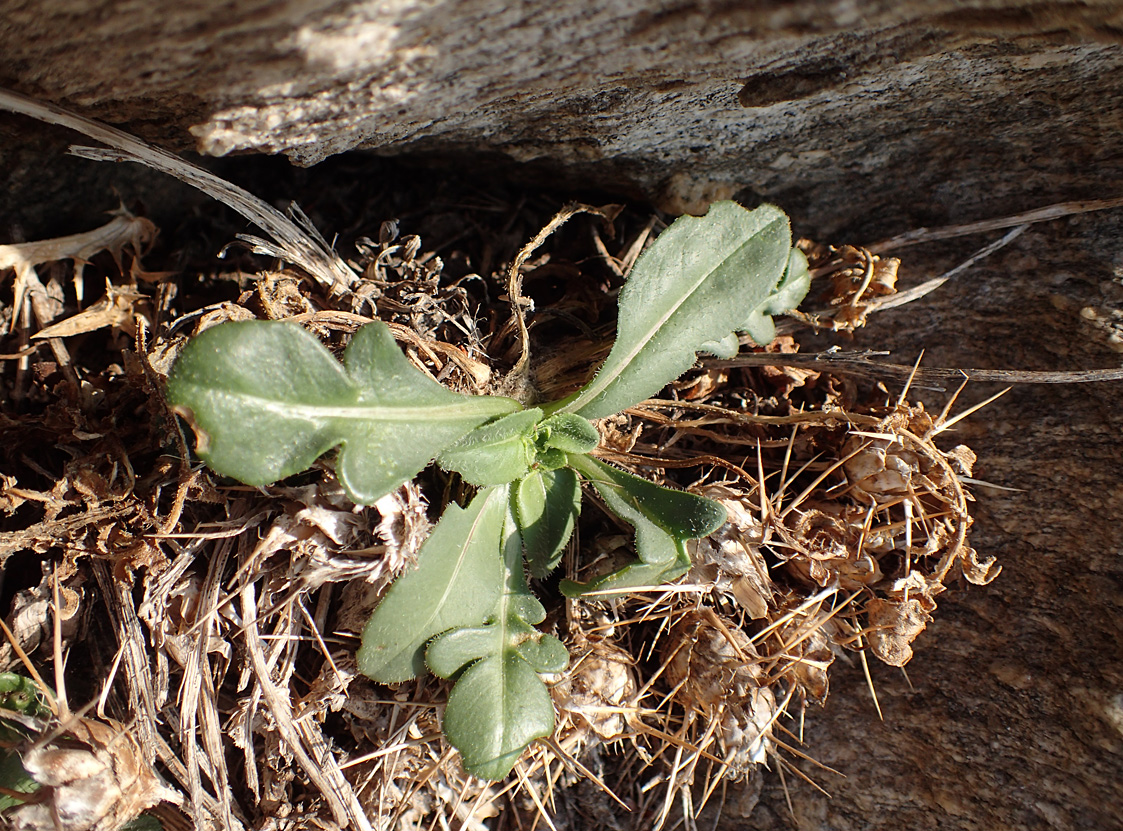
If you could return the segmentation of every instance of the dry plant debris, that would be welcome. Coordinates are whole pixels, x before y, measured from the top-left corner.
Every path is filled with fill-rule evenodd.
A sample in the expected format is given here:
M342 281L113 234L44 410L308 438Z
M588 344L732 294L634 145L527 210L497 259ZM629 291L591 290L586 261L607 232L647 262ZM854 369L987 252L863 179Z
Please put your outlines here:
M272 239L242 238L256 250L299 267L212 275L181 296L182 274L145 271L141 263L156 227L122 209L101 229L53 240L0 246L0 554L6 603L0 657L0 770L18 756L26 777L0 798L6 821L27 829L208 828L657 828L693 820L708 803L739 819L751 813L764 766L808 777L794 760L817 764L793 727L805 708L828 698L831 665L849 655L903 667L945 590L994 580L1000 569L969 546L971 449L945 446L941 435L976 408L952 415L955 393L937 415L907 400L912 379L956 380L963 372L889 366L860 356L798 355L801 326L843 331L869 324L871 314L935 289L963 266L903 293L895 289L900 262L882 255L922 239L1014 227L967 263L1007 245L1030 222L1119 204L1119 200L1053 206L1022 216L953 229L926 229L867 248L800 243L815 276L810 306L769 345L748 343L730 360L704 360L656 398L600 422L600 457L654 480L692 489L725 505L729 522L691 545L692 570L680 581L611 599L555 597L544 625L565 641L573 660L550 683L559 723L554 736L531 747L504 783L467 777L439 730L448 681L379 686L356 671L357 635L392 578L412 564L440 506L463 496L463 484L433 469L367 508L351 505L327 464L270 488L254 489L217 478L198 464L162 393L168 371L189 336L228 320L283 319L305 326L338 352L365 322L387 322L412 363L449 388L472 394L534 389L553 399L582 386L612 344L614 294L660 222L614 206L557 229L580 210L561 211L525 248L497 257L484 239L478 274L458 251L436 253L389 221L345 264L295 208L287 218L251 195L111 128L0 90L0 106L80 130L116 150L77 149L85 158L139 160L199 187L256 222ZM629 534L609 512L589 509L566 555L566 577L585 580L631 558ZM989 372L985 380L1058 382L1102 380L1114 374ZM84 285L91 272L107 286L103 299L87 306ZM863 378L888 372L897 379L892 392ZM464 221L461 237L487 234L480 222ZM726 801L728 781L741 781L740 799ZM516 217L521 206L487 205Z
M798 771L790 760L804 756L788 719L827 696L830 664L848 652L903 666L942 592L960 576L986 583L998 570L968 547L969 498L960 481L975 459L967 447L940 449L934 441L953 420L821 369L711 363L690 373L657 398L602 423L602 457L661 482L687 485L727 506L729 523L692 546L693 569L684 581L610 601L557 599L547 623L569 646L574 660L551 684L560 724L553 739L535 745L504 784L466 777L438 730L447 681L380 687L356 673L357 634L389 581L413 560L430 527L429 505L453 498L457 482L435 474L408 484L368 509L350 505L328 468L261 491L219 480L196 463L161 394L163 378L187 337L225 320L288 319L307 327L337 350L369 319L387 321L414 364L455 390L475 393L500 389L531 345L525 381L555 393L581 384L611 343L611 292L654 226L624 215L620 244L604 241L604 220L586 220L580 234L521 268L521 285L502 272L446 276L441 259L390 223L360 245L353 287L330 289L294 271L267 271L233 300L175 298L170 275L148 275L140 260L156 229L123 211L96 233L0 249L16 280L4 294L5 340L0 551L11 596L1 670L65 665L71 697L91 702L96 711L68 724L58 714L26 732L24 764L46 794L12 814L19 828L49 828L45 816L68 816L62 828L115 828L161 799L165 827L179 810L198 828L358 828L497 827L529 811L543 827L582 824L565 806L568 790L592 781L617 827L652 828L700 810L727 780L754 780L763 764ZM824 292L816 323L844 329L865 323L865 301L891 293L898 264L859 248L805 245ZM567 576L580 580L628 556L629 535L605 513L589 509L567 559ZM73 282L85 270L105 279L110 312L85 310ZM537 293L557 283L559 269L566 279L516 325L504 289ZM789 334L762 348L761 354L794 353L799 347ZM51 769L55 761L82 768L82 774Z

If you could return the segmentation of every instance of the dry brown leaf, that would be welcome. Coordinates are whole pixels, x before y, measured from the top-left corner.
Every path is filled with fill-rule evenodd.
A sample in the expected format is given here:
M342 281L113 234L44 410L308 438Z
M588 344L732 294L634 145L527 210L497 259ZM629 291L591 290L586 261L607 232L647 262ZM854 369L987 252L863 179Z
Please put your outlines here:
M800 624L793 623L781 628L779 633L782 642L796 644L785 651L789 654L794 653L794 659L785 669L785 673L789 675L798 686L806 698L820 704L824 703L829 693L829 669L835 658L828 632L832 635L837 635L837 626L814 627L808 632L800 631Z
M776 701L773 691L766 683L756 648L747 635L728 620L721 621L713 612L685 612L673 627L663 646L667 680L674 691L674 699L689 713L700 713L719 721L718 737L733 772L738 776L752 765L762 763L772 748L771 728L776 716Z
M21 244L0 245L0 274L9 269L15 272L13 295L11 329L15 328L18 317L23 313L25 299L29 297L37 323L45 327L62 312L61 288L53 279L50 286L43 286L34 266L70 259L74 261L73 279L79 301L83 295L83 269L91 258L101 251L109 251L120 266L122 250L127 246L131 247L135 256L139 256L155 236L156 228L149 220L136 217L121 209L109 223L92 231L69 236Z
M629 728L628 712L634 707L638 687L635 678L634 659L629 652L607 641L592 641L582 654L573 653L569 667L559 681L552 686L551 692L561 718L568 717L578 730L591 730L601 741L610 741L623 735Z
M682 399L691 401L704 400L716 391L723 389L727 386L728 378L728 373L718 369L706 369L699 372L695 372L672 384L673 388L677 389Z
M6 623L24 654L30 655L43 644L49 644L53 630L53 580L54 568L52 564L43 562L43 576L38 585L17 592L11 603L11 609L6 619ZM80 584L76 583L76 587L60 583L59 589L61 632L64 642L69 642L79 631L84 593ZM8 670L19 662L18 655L6 638L0 640L0 671Z
M385 555L390 570L396 574L407 565L414 562L421 546L428 537L431 529L427 516L427 502L418 485L411 480L378 500L373 507L382 515L376 529L376 534L386 546Z
M844 464L844 470L856 494L863 495L877 504L914 491L914 478L921 476L921 458L918 453L904 446L903 439L870 438L862 435L855 435L850 437L841 450L843 456L852 456Z
M869 601L866 607L868 616L870 648L874 655L890 666L905 666L913 656L911 644L925 628L931 617L922 600L911 597L906 600L894 600L875 598Z
M27 243L0 245L0 269L19 269L23 267L70 259L80 267L101 251L110 251L119 262L122 250L128 245L136 255L142 253L157 234L156 226L145 218L136 217L121 208L112 220L99 228L86 232L68 236Z
M144 754L126 727L116 722L79 718L64 732L65 745L53 741L22 754L22 762L29 775L42 786L37 795L41 800L18 807L10 813L14 831L116 831L143 811L163 801L181 802L180 794L164 786L145 759Z
M678 699L690 710L711 711L723 704L744 699L760 682L762 674L758 664L759 656L755 647L745 633L735 626L715 625L714 616L699 612L687 612L674 624L663 648L667 653L667 675L669 683L679 690Z
M981 561L975 549L967 547L960 561L960 567L965 578L974 585L987 585L999 576L1003 568L997 565L995 556Z
M769 386L775 390L775 394L786 397L793 391L819 378L821 373L815 370L793 366L764 366L759 369L760 377L768 382ZM769 354L797 354L800 346L791 335L780 335L764 348L763 352Z
M949 451L945 451L944 455L953 468L959 475L970 477L973 473L973 467L977 460L977 455L968 447L964 445L958 445Z
M138 313L136 306L141 303L147 303L147 296L137 291L135 286L114 286L107 282L107 294L93 305L75 315L46 327L32 336L33 339L56 338L69 337L94 331L108 326L123 331L131 337L136 335L135 317Z
M764 538L764 528L748 502L748 495L722 485L710 485L697 490L702 495L718 501L727 509L728 520L722 527L708 537L687 541L687 549L693 565L687 579L693 583L709 586L732 595L751 618L757 620L766 617L774 592L773 582L760 548Z

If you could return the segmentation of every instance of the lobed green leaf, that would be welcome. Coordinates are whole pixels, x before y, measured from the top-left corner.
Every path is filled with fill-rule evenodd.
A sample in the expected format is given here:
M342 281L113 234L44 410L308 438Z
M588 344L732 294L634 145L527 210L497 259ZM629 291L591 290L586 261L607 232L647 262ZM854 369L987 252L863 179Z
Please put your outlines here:
M681 216L639 257L620 295L617 338L609 355L591 383L559 408L591 419L609 416L650 397L690 368L699 350L729 352L732 333L747 325L754 339L765 334L771 323L764 315L798 303L796 284L783 283L791 250L790 226L786 214L769 204L750 211L732 202L718 202L701 218Z
M449 698L442 726L447 740L460 751L465 768L474 775L489 779L504 778L530 741L553 733L554 713L551 698L538 673L561 671L568 663L568 654L561 642L532 628L545 618L545 610L528 589L522 567L522 544L513 507L506 512L503 548L502 592L491 616L483 626L459 628L435 638L427 649L426 660L431 670L444 678L459 675Z
M748 333L758 345L768 345L775 337L775 326L770 315L783 313L795 308L805 297L810 287L811 277L807 258L800 249L793 248L789 253L789 258L783 278L772 294L759 303L749 314L739 329ZM718 355L718 357L731 357L732 355Z
M449 696L442 725L443 732L450 743L460 751L465 769L474 775L491 780L503 779L529 744L536 739L551 735L554 728L554 711L549 692L537 674L515 650L504 650L470 666L458 680Z
M734 357L739 350L740 342L736 332L731 332L718 341L708 341L700 345L699 351L708 352L716 357L726 359Z
M500 397L460 395L443 387L410 364L383 323L367 324L354 335L342 367L313 335L297 326L283 322L249 321L223 324L203 332L185 347L168 380L168 400L192 425L198 437L197 452L212 469L251 485L262 486L309 468L321 454L340 445L336 472L349 497L358 504L370 504L423 469L437 454L489 419L522 409L516 401Z

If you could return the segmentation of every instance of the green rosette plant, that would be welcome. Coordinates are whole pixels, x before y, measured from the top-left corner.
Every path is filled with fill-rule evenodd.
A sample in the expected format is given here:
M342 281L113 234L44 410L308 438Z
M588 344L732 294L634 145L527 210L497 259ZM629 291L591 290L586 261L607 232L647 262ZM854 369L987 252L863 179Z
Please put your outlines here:
M593 421L625 410L657 393L693 365L699 351L727 357L738 350L738 331L765 345L775 336L771 317L800 303L811 282L806 259L792 245L788 218L772 205L750 211L732 202L719 202L703 218L680 217L639 257L620 294L617 338L603 366L583 389L560 401L529 408L510 398L456 394L430 379L408 361L383 323L370 323L355 333L340 365L313 335L290 323L253 321L222 324L202 333L184 348L168 379L168 399L195 429L198 455L216 472L259 487L306 469L321 455L336 447L335 472L351 500L370 505L435 461L478 489L465 508L451 503L420 550L417 564L394 581L365 628L357 660L361 671L380 683L400 683L427 672L455 680L443 719L443 731L470 773L489 779L504 778L527 745L554 730L554 709L541 675L565 669L568 653L559 639L536 628L547 614L525 577L545 578L557 567L580 513L583 482L597 493L605 507L634 528L637 560L585 584L562 580L561 589L567 596L608 595L676 579L690 568L685 542L715 532L727 518L718 502L655 484L596 458L600 436Z

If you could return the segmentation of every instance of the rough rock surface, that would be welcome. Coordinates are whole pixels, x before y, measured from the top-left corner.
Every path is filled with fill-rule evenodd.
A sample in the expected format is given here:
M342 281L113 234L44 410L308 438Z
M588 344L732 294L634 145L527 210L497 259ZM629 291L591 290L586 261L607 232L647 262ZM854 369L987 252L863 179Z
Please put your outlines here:
M283 152L304 165L352 147L488 162L497 173L648 195L670 209L695 208L711 197L748 191L783 204L806 235L841 242L865 242L918 225L1001 215L1055 201L1123 194L1123 20L1115 2L932 2L924 8L892 3L614 3L385 0L381 2L116 3L76 13L67 1L9 2L0 17L0 83L110 121L175 150ZM847 774L846 780L804 766L832 795L831 800L787 776L800 829L1123 829L1123 652L1119 621L1123 604L1123 384L1080 386L1022 386L962 424L958 435L980 454L975 476L1019 492L978 487L974 545L1006 568L997 582L944 599L906 671L873 668L885 722L878 721L859 668L836 673L827 707L807 714L806 739L813 756ZM924 346L928 366L1055 369L1119 366L1109 327L1123 324L1123 210L1039 225L1001 253L922 301L877 318L855 343L910 359ZM9 242L15 221L33 238L114 203L110 182L129 198L150 193L155 211L168 209L155 175L57 157L65 141L20 119L0 115L0 159L8 199L0 201L0 234ZM778 778L768 773L758 807L745 819L727 804L721 827L794 828ZM982 239L906 250L903 280L918 281L962 260ZM306 206L318 182L315 170L292 177ZM979 384L964 399L978 400L995 390ZM233 164L223 172L253 187Z
M1123 183L1119 136L1123 134L1123 14L1112 0L1032 2L1005 0L911 4L851 1L770 3L628 0L603 3L485 0L318 0L87 4L79 10L68 0L7 0L0 30L0 83L124 126L161 144L219 155L240 151L283 152L302 165L357 147L385 152L482 153L533 164L537 173L642 192L672 210L699 210L709 200L748 188L822 224L854 217L927 223L956 217L981 203L1031 205Z
M801 768L832 794L829 799L788 774L786 778L801 831L879 831L883 829L1123 829L1118 806L1123 794L1123 651L1119 621L1123 598L1123 510L1123 381L1096 385L1022 385L960 424L946 444L965 442L980 455L974 476L1017 492L976 485L972 544L984 555L998 557L1004 572L987 587L964 586L943 599L904 673L872 662L871 670L885 720L879 721L859 665L833 674L831 697L821 712L807 712L806 744L815 758L845 774L845 780L804 763ZM919 302L886 313L857 335L854 347L892 350L905 363L924 349L925 366L1062 370L1120 366L1118 339L1123 330L1123 210L1038 225L998 254ZM972 238L947 246L903 250L905 280L931 276L963 259L989 239ZM722 827L773 830L794 828L779 780L771 774L751 820L729 821ZM962 408L1001 390L1001 385L979 383L964 392ZM942 407L945 394L917 390L930 409Z

